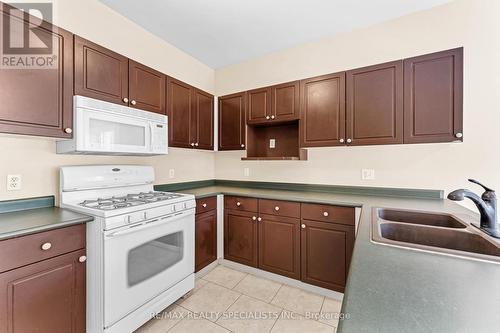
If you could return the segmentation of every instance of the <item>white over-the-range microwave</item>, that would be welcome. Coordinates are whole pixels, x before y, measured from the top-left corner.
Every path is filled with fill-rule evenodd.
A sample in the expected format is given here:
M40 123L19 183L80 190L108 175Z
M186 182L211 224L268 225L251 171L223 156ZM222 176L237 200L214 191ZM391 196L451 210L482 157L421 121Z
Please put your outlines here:
M167 116L116 104L81 96L74 96L73 131L73 138L69 140L62 140L57 142L57 153L64 154L97 154L120 155L159 155L168 153L168 125Z

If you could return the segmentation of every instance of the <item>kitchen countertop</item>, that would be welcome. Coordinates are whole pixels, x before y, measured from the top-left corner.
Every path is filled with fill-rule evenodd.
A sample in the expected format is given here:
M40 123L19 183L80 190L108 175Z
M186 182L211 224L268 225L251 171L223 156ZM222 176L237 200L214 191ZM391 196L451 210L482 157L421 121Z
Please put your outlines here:
M4 213L0 213L0 240L6 239L49 230L92 221L93 217L88 216L65 209L54 207L46 207L42 208L37 208Z
M279 199L306 202L314 202L361 207L361 215L345 293L341 310L350 319L340 320L338 332L398 332L498 332L500 328L500 265L492 263L386 246L372 243L370 239L371 207L401 208L450 213L470 223L479 221L478 215L460 205L448 200L403 198L299 191L256 189L228 186L207 186L178 192L194 194L198 198L220 194Z

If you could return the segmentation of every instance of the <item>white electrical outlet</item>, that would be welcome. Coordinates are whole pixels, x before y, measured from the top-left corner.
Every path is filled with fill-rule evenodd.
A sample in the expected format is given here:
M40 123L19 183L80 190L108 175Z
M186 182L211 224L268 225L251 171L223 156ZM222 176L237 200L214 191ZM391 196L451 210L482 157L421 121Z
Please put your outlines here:
M269 142L269 148L270 148L274 149L276 145L276 140L274 139L270 139Z
M22 184L22 179L21 175L7 175L7 190L10 191L17 190L21 190Z
M361 176L362 180L374 180L375 178L375 170L373 169L362 169L361 172Z
M244 167L244 175L245 177L249 177L249 172L250 174L249 170L250 169L246 167L245 169Z
M169 169L169 178L174 178L175 176L175 169Z

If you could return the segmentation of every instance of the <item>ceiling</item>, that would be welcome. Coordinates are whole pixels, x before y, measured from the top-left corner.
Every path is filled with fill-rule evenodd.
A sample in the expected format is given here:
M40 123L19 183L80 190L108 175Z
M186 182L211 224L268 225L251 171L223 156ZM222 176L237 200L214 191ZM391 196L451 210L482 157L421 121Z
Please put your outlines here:
M213 68L218 68L241 62L296 45L380 22L449 2L449 0L249 0L99 0L103 3L173 45Z

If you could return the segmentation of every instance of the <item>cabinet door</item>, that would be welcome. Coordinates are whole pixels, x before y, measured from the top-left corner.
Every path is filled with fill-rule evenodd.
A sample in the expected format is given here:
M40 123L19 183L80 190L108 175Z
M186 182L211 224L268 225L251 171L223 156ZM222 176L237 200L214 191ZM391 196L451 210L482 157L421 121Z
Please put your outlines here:
M276 85L271 87L272 93L272 112L271 119L275 121L286 121L299 119L299 103L300 99L299 90L299 81L292 82Z
M245 148L246 129L245 120L246 92L243 92L225 96L219 98L219 146L219 150L244 150Z
M166 114L165 109L165 76L161 73L148 67L129 59L129 102L132 107L144 110L161 114Z
M52 40L52 54L34 54L29 56L52 62L52 66L38 68L26 67L14 64L10 66L6 65L11 56L16 61L18 54L9 54L4 50L4 65L0 70L0 132L67 138L71 138L72 119L73 83L73 35L44 21L40 26L34 27L29 25L29 15L23 17L18 10L10 10L14 8L0 2L1 35L11 26L19 29L9 29L11 41L24 42L23 32L29 32L37 36L43 41ZM52 57L53 53L55 57L55 62Z
M202 214L197 214L195 218L195 273L217 259L217 220L216 209Z
M214 146L214 98L212 95L195 88L193 90L194 95L193 100L192 122L191 129L196 133L192 136L196 136L195 147L199 149L213 150Z
M74 53L75 57L74 68L75 80L74 84L75 94L89 97L115 103L119 103L128 105L128 77L129 71L128 62L128 58L75 35L75 42Z
M259 256L258 267L264 270L296 279L300 279L300 220L296 218L291 218L261 214L258 216L262 219L258 223L258 236L259 240L258 245L258 250Z
M403 143L403 85L402 60L388 63L347 71L347 124L346 129L347 143L354 145L393 144Z
M313 147L343 145L345 144L345 72L307 79L301 81L301 107L300 138L302 147Z
M463 72L463 48L451 50L420 56L404 60L404 143L446 142L462 140Z
M271 111L271 88L268 87L247 91L247 98L248 102L247 107L247 124L253 124L264 123L270 121L272 112Z
M194 147L194 143L196 142L196 134L191 130L192 122L192 114L191 110L192 102L192 87L187 84L168 76L167 83L167 110L169 126L169 146L173 147L190 148Z
M257 255L257 231L257 226L256 213L226 210L224 220L224 258L250 266L257 267L258 258Z
M85 333L85 304L86 300L85 281L85 263L79 262L79 257L86 255L84 250L80 250L16 269L0 274L0 331L16 333L52 333L56 332Z
M354 243L354 227L329 223L306 220L302 220L301 231L301 278L304 282L342 292L344 291L346 280Z

